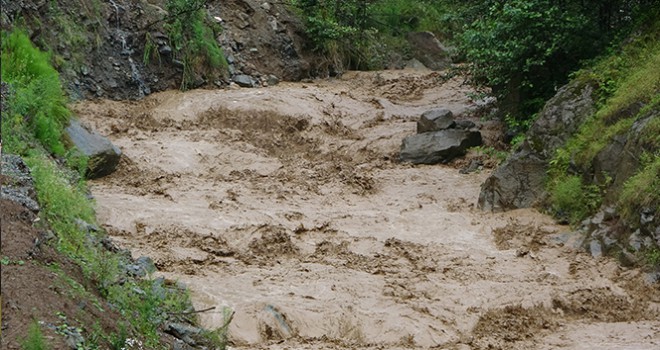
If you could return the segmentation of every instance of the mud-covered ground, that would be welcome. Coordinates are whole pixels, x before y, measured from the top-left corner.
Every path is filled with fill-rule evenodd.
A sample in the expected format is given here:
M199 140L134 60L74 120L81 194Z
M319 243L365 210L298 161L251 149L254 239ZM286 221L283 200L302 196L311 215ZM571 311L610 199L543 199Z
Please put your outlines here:
M660 346L660 290L643 282L640 271L623 269L614 261L592 258L573 249L569 228L555 225L551 219L530 209L494 214L474 209L480 186L490 170L461 175L457 165L414 166L396 161L401 139L415 130L415 122L421 112L434 107L445 107L464 117L477 107L467 97L471 91L459 76L448 80L439 72L399 71L346 74L339 80L281 84L271 88L218 91L163 92L139 102L86 101L74 107L83 121L108 135L126 154L117 174L91 183L101 222L114 239L138 255L151 255L163 276L189 284L197 309L216 308L200 314L204 325L213 328L224 325L231 309L236 312L228 329L234 349L328 349L351 348L396 349L425 348L472 349L654 349ZM482 129L490 145L496 142L493 124L485 123Z

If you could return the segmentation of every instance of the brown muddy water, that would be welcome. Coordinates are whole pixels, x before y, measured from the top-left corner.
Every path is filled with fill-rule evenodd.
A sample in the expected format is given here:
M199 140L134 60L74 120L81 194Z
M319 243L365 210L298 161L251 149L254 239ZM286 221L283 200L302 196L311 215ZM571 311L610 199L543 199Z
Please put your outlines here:
M660 349L659 291L642 283L639 271L622 269L614 260L592 258L570 247L570 228L557 225L548 217L530 209L493 214L475 209L480 186L490 170L463 175L451 165L413 166L395 161L402 138L415 132L415 121L424 110L444 106L458 115L475 107L468 97L471 89L460 76L445 81L439 73L414 71L348 73L340 79L307 83L283 83L270 88L157 93L139 102L92 101L74 106L82 121L102 131L125 152L119 172L91 183L101 223L118 243L132 251L134 256L151 255L159 270L156 275L188 284L197 309L216 307L213 311L199 314L203 325L212 329L224 325L228 309L236 312L229 328L233 349L403 349L420 348L471 349Z

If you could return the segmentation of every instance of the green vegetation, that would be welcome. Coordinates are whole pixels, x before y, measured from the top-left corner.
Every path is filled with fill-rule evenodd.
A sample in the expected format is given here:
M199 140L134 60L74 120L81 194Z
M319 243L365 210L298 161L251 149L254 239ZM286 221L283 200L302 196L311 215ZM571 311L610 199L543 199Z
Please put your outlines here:
M656 268L660 266L660 249L658 248L653 248L645 251L644 254L645 261L649 266L654 267Z
M170 15L165 26L169 36L170 42L174 50L174 59L180 60L184 64L184 69L181 86L184 90L194 85L197 73L207 75L218 74L223 75L228 65L225 59L224 55L215 38L222 28L210 20L208 14L203 10L206 0L167 0L166 9ZM157 54L157 50L151 39L147 37L144 56L146 61Z
M627 180L621 193L618 204L621 210L622 217L634 227L638 224L638 217L643 208L660 208L660 150L654 155L647 153L642 156L642 166L639 172Z
M572 224L577 224L588 215L592 213L600 207L602 199L601 191L598 186L591 184L584 184L580 177L571 175L562 178L560 182L556 183L551 194L551 200L553 204L553 209L556 215L564 218Z
M66 99L61 89L58 72L50 65L50 56L34 47L27 35L19 30L9 33L3 32L1 40L2 79L11 85L12 91L7 102L7 108L2 121L2 129L14 131L4 135L3 139L7 148L23 152L32 147L30 140L34 137L51 152L59 156L65 155L65 148L61 139L62 131L71 114L66 107Z
M471 150L474 150L477 154L478 155L484 155L490 158L497 160L498 164L503 162L507 158L508 154L508 152L498 150L491 146L490 147L482 146L475 146L477 147L472 147Z
M5 256L0 259L0 264L4 266L11 265L24 265L25 263L25 261L21 260L12 260Z
M648 0L631 1L621 0L606 0L596 4L575 0L562 1L540 0L487 1L425 0L290 0L306 24L307 33L313 48L339 69L379 69L387 65L390 51L407 53L409 48L404 35L414 31L430 31L458 48L456 55L468 61L473 82L490 88L499 101L502 115L507 117L507 124L511 130L522 133L528 129L541 107L583 62L602 54L614 39L625 37L637 24L657 17L660 12L659 3Z
M577 172L588 173L593 159L615 136L627 133L635 122L653 115L637 141L650 152L639 156L641 167L638 173L627 181L623 189L609 189L620 192L618 204L622 215L630 224L635 225L634 217L645 207L660 207L660 155L657 151L660 147L660 120L657 113L660 103L660 72L657 68L660 64L660 22L655 24L642 35L638 35L619 52L615 52L603 58L590 69L578 72L574 78L586 81L594 81L598 84L596 93L599 100L599 109L587 122L582 125L578 133L569 140L564 148L558 150L550 165L548 187L554 212L567 214L571 218L571 222L576 222L597 210L601 200L597 188L606 188L610 184L604 183L597 186L584 183L575 175Z
M413 0L290 0L291 5L296 9L305 22L307 35L313 50L322 55L337 69L348 69L371 70L384 68L388 63L389 55L392 51L406 53L409 49L405 36L408 32L421 31L431 31L441 35L449 32L444 25L447 21L444 17L446 6L444 1Z
M56 249L79 265L86 281L82 284L68 276L56 266L51 266L72 299L90 299L95 307L102 311L104 305L95 296L99 293L128 320L126 328L120 328L116 334L106 335L96 326L79 325L81 331L88 335L88 343L80 345L86 348L99 348L101 342L110 344L116 349L125 348L129 341L136 344L142 342L150 349L164 348L157 330L166 321L173 318L180 320L195 314L184 313L191 309L188 295L183 291L164 288L153 280L134 280L127 277L121 266L126 264L125 257L108 251L99 243L106 233L89 232L85 223L96 224L94 203L87 198L87 188L82 173L86 167L84 158L77 156L78 151L62 141L62 131L71 116L60 83L58 74L49 64L49 56L35 48L23 32L16 31L2 35L2 79L9 84L11 93L6 102L2 123L3 152L21 155L31 170L40 206L41 222L55 233L57 238ZM37 323L31 330L23 345L23 349L46 349ZM19 264L24 262L2 258L2 265ZM54 160L53 155L66 161L64 167ZM70 321L62 324L67 327L74 327ZM88 289L92 286L96 291Z
M30 324L27 336L21 343L21 350L46 350L50 349L45 340L42 333L40 324L35 321Z

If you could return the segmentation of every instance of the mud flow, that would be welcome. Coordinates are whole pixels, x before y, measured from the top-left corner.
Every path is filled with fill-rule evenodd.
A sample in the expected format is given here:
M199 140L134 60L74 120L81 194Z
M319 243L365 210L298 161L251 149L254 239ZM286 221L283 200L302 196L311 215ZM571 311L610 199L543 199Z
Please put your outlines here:
M396 71L346 74L340 79L310 83L285 83L262 89L157 93L139 102L88 101L75 107L82 120L107 134L126 154L117 173L91 183L101 222L113 237L136 256L150 255L159 269L158 274L189 285L196 308L217 307L200 315L205 327L216 328L224 325L229 309L236 311L229 330L234 349L341 349L346 348L401 349L419 348L474 349L651 349L660 348L659 291L643 283L637 270L624 270L613 261L589 258L571 248L569 229L530 209L494 214L474 209L480 186L490 170L463 175L452 165L413 166L396 161L402 137L415 132L415 122L422 111L443 106L460 115L476 107L467 97L472 92L461 77L448 78L436 72Z

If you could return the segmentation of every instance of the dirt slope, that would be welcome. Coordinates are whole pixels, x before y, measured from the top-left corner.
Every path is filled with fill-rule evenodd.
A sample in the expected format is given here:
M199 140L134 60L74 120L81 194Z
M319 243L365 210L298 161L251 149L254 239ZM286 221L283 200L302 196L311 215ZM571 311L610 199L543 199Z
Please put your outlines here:
M271 88L218 91L164 92L138 102L87 101L74 107L82 120L106 133L127 155L118 173L92 183L100 220L115 239L138 255L152 255L162 275L190 285L197 308L218 307L215 311L201 314L205 326L216 328L225 323L224 306L236 311L229 334L236 348L291 349L326 349L349 348L400 349L436 347L458 349L654 349L660 345L659 290L643 283L637 270L625 270L610 260L595 260L569 248L575 238L546 217L530 209L492 215L473 208L487 171L463 175L453 166L413 166L395 162L402 137L414 132L417 115L432 107L444 106L459 114L475 106L466 98L470 90L459 77L446 81L440 73L401 71L345 74L341 80L281 84Z

